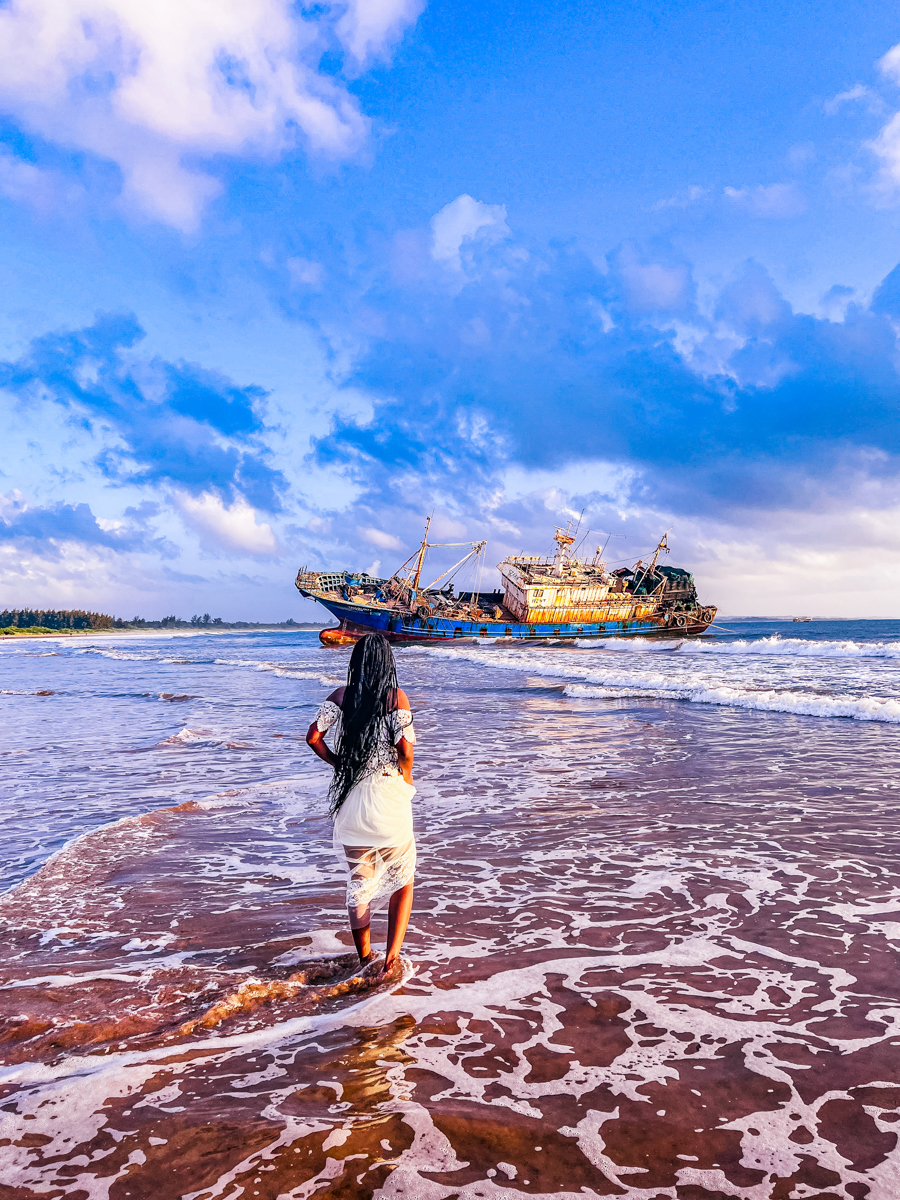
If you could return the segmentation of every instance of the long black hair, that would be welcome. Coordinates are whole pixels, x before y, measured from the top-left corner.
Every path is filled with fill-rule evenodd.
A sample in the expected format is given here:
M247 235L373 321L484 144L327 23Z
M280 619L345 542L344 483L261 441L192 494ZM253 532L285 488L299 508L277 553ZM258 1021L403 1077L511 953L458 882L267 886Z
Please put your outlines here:
M334 753L337 759L329 794L331 814L338 811L352 788L360 781L376 748L381 723L397 705L398 686L394 659L388 640L381 633L366 634L357 641L351 655L342 707L342 722Z

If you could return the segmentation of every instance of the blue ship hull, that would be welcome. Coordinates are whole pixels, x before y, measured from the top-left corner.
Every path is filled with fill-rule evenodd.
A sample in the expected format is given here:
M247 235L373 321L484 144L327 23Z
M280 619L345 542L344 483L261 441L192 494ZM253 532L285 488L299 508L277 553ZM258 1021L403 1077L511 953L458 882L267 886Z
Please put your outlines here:
M533 640L598 636L602 637L680 635L700 633L709 626L707 622L692 620L682 627L661 627L657 620L623 620L578 624L530 624L491 619L477 621L443 618L437 615L426 617L315 596L316 600L329 610L341 623L338 629L324 630L320 636L323 643L331 645L351 642L368 632L380 632L393 641L446 641L467 638L509 638L513 640Z

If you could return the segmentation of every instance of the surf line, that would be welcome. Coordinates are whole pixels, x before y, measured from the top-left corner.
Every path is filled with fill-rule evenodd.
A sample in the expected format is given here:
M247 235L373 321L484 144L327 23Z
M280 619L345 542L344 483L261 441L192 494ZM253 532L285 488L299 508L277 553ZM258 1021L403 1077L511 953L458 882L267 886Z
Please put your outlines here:
M226 1050L264 1046L269 1048L306 1033L329 1032L346 1024L348 1017L387 997L415 972L411 964L389 988L377 987L354 1003L332 1013L303 1015L265 1028L227 1035L213 1034L207 1038L181 1042L153 1049L73 1056L55 1064L30 1062L16 1064L0 1071L0 1084L37 1085L52 1083L61 1079L100 1076L123 1067L137 1067L145 1064L180 1065L185 1054L189 1052L190 1058L183 1060L185 1065L196 1060L199 1054L217 1055Z
M286 980L265 980L250 978L199 1017L186 1022L169 1038L193 1034L199 1028L214 1028L224 1021L243 1013L253 1012L266 1003L276 1000L289 1000L303 998L314 1006L326 1000L354 993L371 993L382 988L386 982L396 987L415 972L410 961L400 958L396 964L399 969L391 972L389 977L374 979L357 970L347 976L346 970L357 963L356 955L352 953L328 960L315 961L309 968L295 973ZM310 985L330 981L317 988Z

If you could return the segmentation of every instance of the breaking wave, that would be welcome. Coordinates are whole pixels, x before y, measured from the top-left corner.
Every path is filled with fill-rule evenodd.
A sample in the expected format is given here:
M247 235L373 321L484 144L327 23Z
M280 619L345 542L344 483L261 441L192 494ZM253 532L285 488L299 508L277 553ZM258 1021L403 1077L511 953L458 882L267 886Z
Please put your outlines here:
M675 685L652 687L615 686L595 687L575 684L564 687L564 693L574 698L609 698L632 697L678 699L696 703L819 717L839 717L865 721L877 721L900 724L900 704L897 700L873 697L825 696L816 697L797 693L775 691L757 692L726 686L690 689Z
M265 673L271 673L279 677L299 679L312 679L324 684L333 686L343 682L343 676L307 669L304 664L279 661L247 659L234 659L216 658L213 663L221 665L250 668Z
M780 668L767 673L761 656L755 668L739 665L754 642L716 648L734 656L728 669L710 656L703 668L693 656L698 643L681 643L677 653L653 656L653 669L619 669L612 665L620 654L613 655L607 670L598 665L604 656L584 656L579 652L549 654L538 648L511 648L493 652L488 648L421 648L428 655L476 663L496 669L565 680L564 693L574 698L653 698L824 718L839 718L900 724L900 697L859 691L860 680L842 673L801 677L799 670L787 675ZM607 643L618 651L628 644L621 641ZM874 681L891 687L895 682L893 678ZM889 655L860 655L854 657L876 659ZM642 647L634 647L635 659L641 656ZM792 638L794 645L811 645ZM833 653L816 657L842 657ZM779 644L773 637L764 643Z
M773 655L806 658L851 658L900 659L900 642L858 642L851 640L817 641L795 638L783 638L776 634L758 639L721 642L710 640L686 639L675 642L652 638L575 639L578 648L628 653L676 651L685 654L712 655Z

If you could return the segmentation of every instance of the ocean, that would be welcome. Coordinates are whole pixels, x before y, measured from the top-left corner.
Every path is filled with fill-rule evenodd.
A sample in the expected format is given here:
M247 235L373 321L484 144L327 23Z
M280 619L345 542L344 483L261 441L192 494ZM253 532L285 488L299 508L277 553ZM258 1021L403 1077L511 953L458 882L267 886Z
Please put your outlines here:
M900 621L722 622L714 636L688 642L621 640L525 646L488 642L397 649L398 675L415 711L419 867L402 984L370 988L350 983L342 872L331 856L325 797L329 772L303 741L318 704L344 677L350 651L321 648L313 632L174 633L0 641L0 888L0 1197L81 1200L303 1200L380 1196L422 1200L624 1196L642 1200L895 1200L900 1194Z

